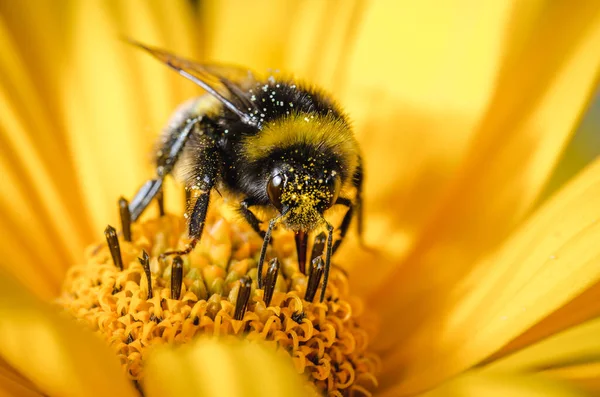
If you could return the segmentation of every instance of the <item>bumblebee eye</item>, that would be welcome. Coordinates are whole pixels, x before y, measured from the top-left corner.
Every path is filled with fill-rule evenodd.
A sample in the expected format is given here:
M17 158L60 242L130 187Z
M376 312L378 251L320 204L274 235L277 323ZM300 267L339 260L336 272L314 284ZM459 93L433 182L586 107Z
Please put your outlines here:
M267 188L267 192L270 202L280 211L282 210L281 195L282 197L283 190L285 183L285 179L283 175L277 174L271 178L268 182Z
M337 200L338 199L341 187L340 177L336 176L331 178L326 181L326 186L328 190L329 194L328 201L325 202L325 209L327 209L334 205Z

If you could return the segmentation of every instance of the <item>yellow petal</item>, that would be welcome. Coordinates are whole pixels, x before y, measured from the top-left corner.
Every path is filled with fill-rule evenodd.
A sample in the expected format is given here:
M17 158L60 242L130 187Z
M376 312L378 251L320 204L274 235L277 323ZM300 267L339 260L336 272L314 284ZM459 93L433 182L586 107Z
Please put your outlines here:
M600 325L600 319L595 319L564 331L508 356L485 365L482 370L493 372L528 372L540 370L573 366L579 364L592 363L600 360Z
M553 1L541 4L519 2L511 18L511 35L506 40L505 56L488 109L477 130L477 137L462 168L442 205L421 232L422 236L406 257L404 266L396 268L391 275L388 269L368 272L371 279L387 280L383 285L375 283L370 284L380 292L373 295L372 303L380 307L389 323L400 320L408 333L416 330L405 322L414 315L415 307L408 304L402 308L389 302L419 302L424 316L439 317L445 309L438 303L446 300L451 286L460 281L472 268L475 260L499 243L521 217L545 178L539 170L550 169L561 145L569 134L573 124L593 88L600 58L600 10L589 2L590 9L569 7L568 2ZM397 336L390 331L387 344L391 345ZM519 84L530 89L524 97L520 92ZM381 233L397 242L394 233ZM390 205L380 205L389 213ZM390 244L387 251L394 252L394 246ZM553 40L555 34L565 39ZM520 100L525 97L529 100L525 103Z
M367 6L359 25L354 47L349 49L350 54L342 100L355 124L356 132L364 154L366 183L367 239L370 245L377 245L398 258L410 245L439 202L440 198L453 178L475 132L475 125L489 99L503 50L502 40L511 9L510 1L406 1L372 2ZM377 272L363 271L359 278L372 289L376 287L397 262L392 260L390 267L378 265ZM358 267L364 260L356 260L354 252L348 251L342 260Z
M390 274L391 270L384 268L376 272L369 271L365 276L373 280L371 288L386 292L401 279L418 288L427 284L430 289L436 283L452 284L470 269L474 260L496 246L522 218L534 201L594 89L600 63L600 10L592 0L583 7L572 7L568 1L517 2L506 24L510 26L509 35L504 38L504 56L484 113L474 132L474 137L465 160L432 216L429 212L423 217L427 222L417 233L417 240L405 259L406 266ZM390 236L393 243L386 246L387 253L398 252L398 235L406 234L403 229L395 232L395 225L401 224L402 209L399 216L389 210L399 198L408 195L389 188L388 201L377 203L382 215L375 218L388 217L379 235ZM409 289L395 288L402 296L383 298L384 293L375 295L374 302L398 301L418 298ZM405 316L391 305L385 305L386 317L390 319ZM443 279L416 281L414 268L425 275ZM442 275L434 271L442 266L452 270ZM376 174L396 180L382 169ZM409 206L406 211L421 213ZM389 280L382 289L380 280ZM427 175L419 174L418 178L427 180ZM377 158L392 158L388 153ZM427 186L419 189L428 193Z
M421 324L420 333L398 345L398 350L383 363L391 368L402 368L406 380L403 385L408 391L416 390L475 364L501 348L505 344L600 280L600 269L597 265L600 255L598 241L600 237L600 207L596 204L600 193L600 160L597 160L538 212L494 255L480 262L471 274L450 290L449 299L436 303L445 307L445 314L438 318L429 318ZM430 303L441 296L437 291L430 291ZM429 358L434 356L437 360L432 364ZM415 316L421 315L415 310Z
M43 395L35 385L34 385L28 380L8 366L8 364L0 360L0 396L11 396L34 397L42 397Z
M364 13L365 4L361 1L351 0L342 2L311 0L299 2L291 0L276 1L261 0L250 3L226 0L203 2L199 10L200 26L205 27L204 41L206 49L205 58L222 62L245 65L262 72L268 69L281 69L303 79L331 90L338 91L343 76L338 72L344 67L351 52L353 39Z
M291 1L277 1L261 0L250 3L231 0L227 1L212 1L202 2L198 14L200 18L199 26L203 26L204 34L203 40L206 59L227 63L243 65L250 67L262 72L270 68L276 69L283 66L284 54L292 19L297 2Z
M500 350L487 359L485 361L493 361L499 357L507 356L507 355L544 338L596 317L600 314L600 286L600 282L597 282L582 293L534 325L511 341Z
M555 378L567 381L581 389L589 392L593 395L600 395L600 362L595 362L593 363L589 363L578 365L574 365L562 368L546 370L540 372L545 376Z
M494 374L492 375L475 372L459 376L458 378L432 391L421 395L425 397L508 397L580 397L589 396L588 394L568 384L543 378L538 376L528 375ZM396 394L384 394L384 396L393 396Z
M0 345L0 357L35 384L43 393L56 396L138 396L134 388L122 372L117 359L107 346L95 336L70 320L63 319L48 305L38 300L27 292L3 271L0 270Z
M0 106L3 110L3 119L0 128L0 169L5 179L5 187L0 198L0 211L5 222L0 223L0 234L7 237L2 239L2 250L5 264L23 263L23 266L13 266L9 271L28 284L36 284L35 292L47 296L57 293L60 278L68 262L80 256L80 250L76 245L84 242L74 230L85 230L85 220L78 216L83 207L80 197L72 190L75 183L73 165L68 156L65 142L61 141L56 131L60 123L56 110L56 90L53 96L48 96L49 86L53 86L54 81L43 81L49 70L55 70L56 58L49 57L44 45L56 44L49 38L56 29L58 19L52 20L53 12L47 10L48 2L40 2L35 4L37 13L27 18L21 7L4 3L0 4L0 12L7 18L0 20L0 52L3 56L0 65ZM38 39L42 49L39 53L31 51L31 43L23 44L22 37L32 40ZM39 264L42 258L48 265L47 269L29 269L26 264ZM36 70L35 65L48 65L48 69ZM52 54L60 59L62 54Z
M369 246L379 246L379 255L351 250L348 243L338 256L339 261L352 268L355 291L373 295L372 303L386 312L386 323L401 322L407 330L414 330L407 318L413 317L413 308L399 310L392 302L420 301L430 315L440 316L431 310L429 291L458 281L477 258L500 242L519 221L534 201L584 105L593 91L600 54L600 42L596 8L563 12L566 3L550 2L532 11L529 3L519 2L515 9L485 9L492 6L507 6L508 2L479 2L476 11L488 18L473 18L484 21L485 28L473 27L478 33L468 35L477 39L464 45L490 47L481 53L483 57L472 70L455 51L448 54L446 63L457 62L462 65L464 74L440 77L423 97L414 96L415 107L410 101L384 97L386 91L405 93L385 72L367 70L369 64L386 68L373 60L379 42L383 48L388 42L376 39L384 33L366 38L356 58L363 60L362 78L357 72L349 84L362 87L362 91L355 91L348 95L356 101L350 112L357 121L357 132L366 136L362 143L366 156L367 241ZM368 21L390 37L394 37L393 12L386 20L386 6L370 8ZM524 106L512 99L523 97L514 87L522 82L538 86L527 95L531 102ZM445 89L448 81L469 81L472 73L474 86L465 83L466 90L448 90L436 96L436 92ZM380 81L378 95L368 95L369 81ZM508 23L515 31L526 30L522 37L515 33L502 41ZM391 66L408 79L420 74L402 74L403 68L390 57ZM499 58L506 48L527 56ZM388 347L395 343L396 334L392 330L382 342ZM428 24L437 27L446 25L452 13L443 13L438 18L447 22ZM485 109L486 104L488 109L476 126L476 113ZM468 160L458 169L458 160L468 153ZM567 12L572 23L566 24L561 20ZM544 39L555 34L566 40ZM415 40L411 39L415 46L421 47L421 40ZM495 53L499 63L489 63ZM432 108L421 115L420 107L428 108ZM421 24L409 23L407 29ZM523 37L528 40L524 44L518 41ZM436 296L437 300L444 301L446 297ZM480 52L466 49L469 54ZM415 68L424 66L416 61Z
M152 3L106 2L95 1L73 2L73 24L71 69L63 77L64 88L61 105L64 109L66 121L66 138L74 148L71 154L76 162L81 191L88 209L86 216L92 217L94 230L99 237L107 222L113 222L117 219L116 200L121 194L130 197L143 182L152 175L152 149L160 131L177 104L192 96L195 87L156 61L120 40L124 34L142 41L151 41L153 45L167 47L167 37L174 41L168 44L169 50L193 57L190 50L191 40L178 41L190 27L189 10L184 0L170 3L166 10ZM158 22L149 23L145 17ZM177 34L169 34L172 29Z
M559 333L508 356L495 361L483 367L483 371L494 372L539 372L544 375L552 378L566 380L577 385L581 388L596 394L600 392L600 337L600 320L598 318Z
M299 396L314 395L293 368L291 361L285 352L279 355L265 347L251 342L228 339L214 339L202 338L191 344L174 348L162 347L155 350L147 360L144 372L143 388L146 396L150 397L211 396L251 397L280 396Z

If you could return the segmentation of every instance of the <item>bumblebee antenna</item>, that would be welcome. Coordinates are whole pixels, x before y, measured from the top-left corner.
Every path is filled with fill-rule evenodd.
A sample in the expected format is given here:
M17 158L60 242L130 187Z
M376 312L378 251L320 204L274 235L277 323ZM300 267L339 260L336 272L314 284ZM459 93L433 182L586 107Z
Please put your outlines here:
M195 75L190 72L195 72L201 75L206 74L210 77L218 79L232 94L239 95L239 92L232 92L231 88L232 84L228 81L223 81L224 79L212 75L200 65L182 58L163 50L148 46L127 37L123 39L130 44L142 49L175 71L182 76L198 85L211 95L220 101L221 103L238 116L243 123L252 126L258 126L256 118L241 110L232 102L221 94L201 77Z

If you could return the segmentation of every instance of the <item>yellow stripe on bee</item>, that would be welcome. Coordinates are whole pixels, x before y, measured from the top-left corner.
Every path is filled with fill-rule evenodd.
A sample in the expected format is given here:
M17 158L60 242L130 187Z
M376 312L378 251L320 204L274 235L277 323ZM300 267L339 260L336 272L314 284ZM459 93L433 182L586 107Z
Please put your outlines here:
M322 116L303 113L295 113L265 125L258 134L244 138L244 155L249 162L265 158L273 149L284 149L298 144L302 144L324 150L328 150L340 157L345 167L347 167L351 175L358 163L358 145L347 123L332 115Z

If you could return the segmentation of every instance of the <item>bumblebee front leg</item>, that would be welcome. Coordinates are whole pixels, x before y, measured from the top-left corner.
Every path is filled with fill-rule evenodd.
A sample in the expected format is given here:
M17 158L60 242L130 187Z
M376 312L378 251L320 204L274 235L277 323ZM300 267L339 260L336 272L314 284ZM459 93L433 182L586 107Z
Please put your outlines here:
M176 128L168 135L166 140L160 150L156 162L156 169L157 177L146 182L138 191L129 204L129 210L132 222L137 220L155 197L161 192L163 181L165 176L171 173L189 138L193 131L195 126L202 120L202 116L187 119L181 128Z
M260 222L249 208L250 207L257 204L250 198L245 198L240 204L239 211L247 222L253 229L258 234L264 239L265 235L264 231L260 229Z

